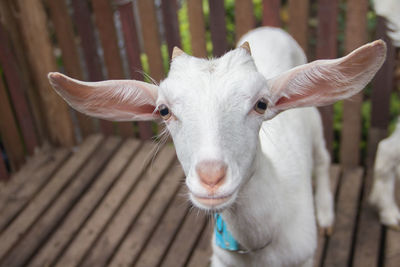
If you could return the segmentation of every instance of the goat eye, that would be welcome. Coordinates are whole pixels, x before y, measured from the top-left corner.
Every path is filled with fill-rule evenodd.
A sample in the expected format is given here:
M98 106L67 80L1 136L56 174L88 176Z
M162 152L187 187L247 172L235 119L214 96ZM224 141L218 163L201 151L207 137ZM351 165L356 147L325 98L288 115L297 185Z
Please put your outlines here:
M266 100L262 99L260 99L256 104L254 107L254 109L257 113L262 114L264 114L267 108L267 105Z
M169 119L171 116L171 112L170 112L168 107L165 105L163 104L159 106L159 110L161 117L165 120Z

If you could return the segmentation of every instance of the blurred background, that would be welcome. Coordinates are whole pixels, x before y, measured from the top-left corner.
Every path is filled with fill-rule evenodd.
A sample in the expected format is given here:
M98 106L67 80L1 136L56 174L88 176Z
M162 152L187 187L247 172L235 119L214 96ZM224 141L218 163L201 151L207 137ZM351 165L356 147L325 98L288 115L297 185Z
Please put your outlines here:
M366 42L385 37L384 23L375 14L371 1L363 0L283 0L242 0L191 1L159 0L152 1L102 0L83 1L73 0L13 1L5 0L0 3L1 25L1 59L0 66L2 81L1 105L4 110L1 114L0 144L2 161L9 172L17 170L27 155L31 155L36 147L46 142L56 145L71 146L79 143L89 134L97 132L148 139L157 134L158 126L153 123L113 123L92 119L71 110L52 92L47 82L46 74L51 71L59 71L75 78L90 81L131 78L158 82L167 75L172 46L180 46L186 53L201 57L219 56L233 47L240 36L252 28L264 25L280 27L290 32L307 53L309 61L324 58L334 58L342 56ZM382 112L381 118L374 120L373 110L374 96L373 86L369 85L362 95L355 98L347 105L350 113L361 113L354 119L350 118L352 124L358 124L349 131L356 131L349 143L359 152L353 162L365 163L370 129L376 127L385 131L376 134L382 137L393 130L395 117L400 111L399 91L393 90L396 86L393 73L386 73L386 78L374 85L384 87L378 91L385 94L374 107ZM328 146L336 163L341 159L340 145L346 118L346 104L341 102L322 110ZM395 69L395 51L389 50L390 69Z
M248 31L259 26L280 27L289 32L305 51L309 61L341 57L364 44L382 38L388 45L387 60L372 82L362 92L348 100L321 109L327 146L332 156L331 183L336 202L336 219L333 236L319 235L314 266L399 266L400 232L381 226L377 215L366 201L373 179L372 170L377 144L394 130L396 118L400 115L400 56L388 35L386 18L376 15L372 1L362 0L0 0L0 266L208 266L211 251L210 242L212 221L190 208L181 185L184 177L171 144L163 145L158 134L164 129L155 122L112 122L90 118L71 109L50 87L47 77L48 72L59 71L79 80L96 81L108 79L135 79L158 83L167 75L173 46L181 47L186 53L199 57L218 57L234 47L237 40ZM160 156L152 158L155 150ZM398 185L396 197L400 197Z

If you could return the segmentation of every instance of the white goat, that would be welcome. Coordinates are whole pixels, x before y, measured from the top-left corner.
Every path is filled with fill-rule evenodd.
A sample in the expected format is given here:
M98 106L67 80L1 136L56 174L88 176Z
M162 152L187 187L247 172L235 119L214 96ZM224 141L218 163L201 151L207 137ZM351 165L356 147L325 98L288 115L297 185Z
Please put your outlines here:
M186 182L191 200L195 206L207 211L219 212L231 233L243 249L248 250L246 254L231 252L214 245L212 266L311 266L316 243L316 230L311 183L312 171L317 175L316 209L318 222L323 227L331 227L333 220L333 206L328 174L329 158L325 149L320 118L316 108L304 108L281 112L291 108L329 104L357 93L370 81L385 59L386 49L384 42L378 41L365 45L347 56L337 60L323 60L295 67L306 62L304 53L292 38L280 29L264 27L250 32L241 40L251 42L252 58L248 42L218 59L207 60L190 56L175 48L169 76L157 86L134 80L107 81L90 83L75 80L58 73L50 73L49 78L54 89L74 108L89 115L112 120L140 120L163 119L173 139L179 159L186 175Z
M399 116L395 132L389 137L381 141L378 146L374 168L374 180L372 189L369 198L369 202L378 209L381 223L395 229L400 230L400 211L395 201L395 182L396 172L399 179L400 179L400 118ZM377 15L384 17L386 20L388 28L388 34L394 46L400 47L400 1L396 0L381 0L373 2Z
M400 230L400 211L396 204L394 195L395 191L395 179L397 174L398 179L400 179L400 118L399 116L395 131L391 136L381 141L378 146L374 168L374 182L369 199L370 203L377 207L379 214L381 223L395 229Z

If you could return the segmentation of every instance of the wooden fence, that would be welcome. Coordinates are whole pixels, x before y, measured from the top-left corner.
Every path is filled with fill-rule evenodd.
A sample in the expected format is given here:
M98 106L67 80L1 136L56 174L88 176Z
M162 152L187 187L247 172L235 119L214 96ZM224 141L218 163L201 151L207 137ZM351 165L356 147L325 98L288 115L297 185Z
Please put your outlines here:
M377 18L376 37L371 37L367 28L367 14L374 16L367 0L287 0L235 0L189 0L185 1L169 0L154 1L148 0L2 0L0 4L0 75L0 177L4 179L21 166L36 149L46 143L64 146L73 146L91 133L100 132L106 135L136 136L145 139L151 138L157 131L155 125L149 122L129 123L116 123L93 119L72 110L54 93L47 80L47 72L60 71L76 78L91 81L130 78L142 80L146 78L141 72L144 68L157 82L165 77L165 51L170 55L174 45L181 46L181 36L189 31L191 51L186 51L198 57L219 56L234 46L227 37L232 34L237 39L252 28L262 25L285 27L305 50L310 60L340 56L375 38L387 40L383 19ZM324 122L328 148L340 156L340 162L345 168L372 161L378 140L387 135L390 97L393 85L394 49L389 45L388 60L373 82L371 93L358 95L352 99L343 103L342 127L339 131L333 127L334 119L333 106L321 108ZM371 102L371 118L367 146L368 156L361 159L360 143L363 142L361 106L366 99ZM177 11L188 17L189 29L181 29ZM226 19L234 13L234 30L227 28ZM341 144L339 148L334 148L334 135L340 135ZM227 14L227 5L234 5L233 13ZM345 24L337 19L346 16ZM208 44L211 38L212 50Z

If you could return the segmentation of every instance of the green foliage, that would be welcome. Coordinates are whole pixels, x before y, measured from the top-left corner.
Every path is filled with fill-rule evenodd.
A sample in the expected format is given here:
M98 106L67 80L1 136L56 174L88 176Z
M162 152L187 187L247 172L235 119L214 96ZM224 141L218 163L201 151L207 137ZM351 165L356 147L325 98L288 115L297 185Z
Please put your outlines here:
M232 48L235 47L235 35L235 14L234 9L235 5L234 0L226 0L224 1L225 5L225 17L227 34L228 46Z
M400 116L400 97L398 93L394 92L393 92L391 96L390 107L390 114L391 122L389 127L389 131L391 134L394 130L396 125L397 120Z
M254 12L255 17L256 21L256 25L260 25L262 20L262 8L263 10L262 4L262 0L253 0Z
M178 16L179 28L181 38L182 48L186 53L190 54L192 53L191 44L190 39L191 41L191 37L189 29L189 25L187 7L187 3L185 0L182 5L178 12Z

